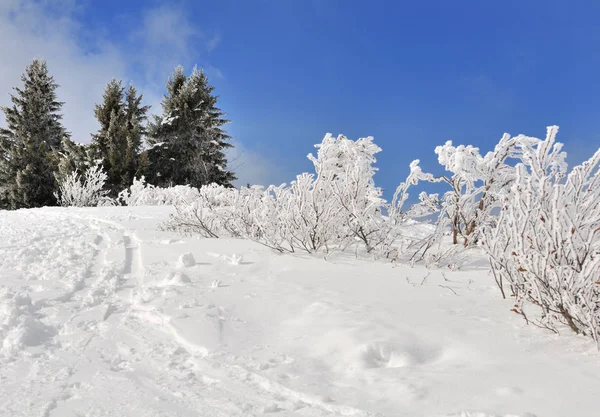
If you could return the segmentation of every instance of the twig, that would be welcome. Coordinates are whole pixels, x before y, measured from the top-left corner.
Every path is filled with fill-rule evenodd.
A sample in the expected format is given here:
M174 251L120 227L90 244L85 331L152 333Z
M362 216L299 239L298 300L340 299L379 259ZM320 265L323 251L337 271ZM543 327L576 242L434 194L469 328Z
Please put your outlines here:
M442 273L441 271L441 274L445 282L454 283L458 283L457 281L453 281L448 279L443 271Z
M439 285L440 287L448 289L453 292L456 296L459 296L456 292L455 290L448 286L440 285Z

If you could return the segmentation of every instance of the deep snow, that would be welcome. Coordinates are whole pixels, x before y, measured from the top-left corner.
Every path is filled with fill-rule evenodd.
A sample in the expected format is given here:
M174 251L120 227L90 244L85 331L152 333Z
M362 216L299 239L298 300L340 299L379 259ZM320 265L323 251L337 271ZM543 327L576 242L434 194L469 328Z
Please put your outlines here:
M249 241L185 237L157 230L173 208L167 207L77 209L49 208L0 213L0 416L54 417L145 416L250 416L268 414L275 416L449 416L589 417L600 415L600 355L591 341L565 332L560 336L524 323L521 318L510 312L511 302L501 298L480 254L473 252L471 264L456 272L424 269L356 259L351 254L337 254L326 260L306 255L281 255Z

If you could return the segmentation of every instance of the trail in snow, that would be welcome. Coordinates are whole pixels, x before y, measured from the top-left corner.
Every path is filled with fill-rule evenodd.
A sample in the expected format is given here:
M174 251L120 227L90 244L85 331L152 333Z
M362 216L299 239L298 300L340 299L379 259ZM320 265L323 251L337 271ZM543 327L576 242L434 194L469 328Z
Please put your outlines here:
M0 212L0 393L0 416L262 416L347 416L510 417L595 416L600 385L600 358L588 340L565 334L561 338L526 325L509 313L510 302L501 301L485 269L448 273L357 260L340 254L326 261L303 256L282 256L246 241L185 238L158 230L159 223L167 218L169 207L148 208L47 209Z

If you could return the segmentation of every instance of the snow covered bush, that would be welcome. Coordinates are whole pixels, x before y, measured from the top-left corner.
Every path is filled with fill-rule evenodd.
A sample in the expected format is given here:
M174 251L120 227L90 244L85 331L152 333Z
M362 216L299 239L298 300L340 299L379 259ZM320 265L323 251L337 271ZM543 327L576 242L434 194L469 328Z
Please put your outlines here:
M421 254L421 258L439 240L441 228L434 228L432 232L424 237L417 238L413 235L407 236L405 232L407 228L415 223L415 219L421 219L439 212L438 194L429 195L424 192L419 193L419 202L406 209L404 207L409 196L408 192L411 186L415 186L421 181L435 182L437 180L430 174L424 173L419 165L420 160L414 160L410 165L410 171L407 179L398 186L390 203L384 203L383 208L387 214L383 219L378 235L379 244L378 249L379 255L388 258L397 259L400 254L406 250L411 250L413 259Z
M180 202L191 202L198 198L198 190L192 187L180 185L166 188L156 187L146 183L144 176L139 179L134 179L133 183L129 188L120 192L117 197L117 202L129 206L143 206L174 205Z
M59 191L54 195L61 206L65 206L88 207L95 206L107 196L108 192L104 188L107 178L107 174L103 171L101 166L98 164L88 169L81 177L77 172L72 172L59 182Z
M515 168L509 164L507 160L520 159L521 155L519 137L513 138L505 134L492 152L488 152L485 156L481 156L479 149L470 145L453 146L451 140L435 149L440 164L444 166L447 171L451 172L452 176L443 176L438 179L448 184L452 188L441 199L441 214L452 231L453 244L457 244L460 236L465 247L476 244L479 240L482 227L494 224L497 216L493 212L500 207L500 203L515 178Z
M321 144L315 145L318 150L316 157L309 153L308 157L313 163L317 177L313 184L310 176L304 177L305 181L298 180L293 190L299 202L304 202L303 193L311 194L309 205L298 205L299 214L304 218L307 210L300 210L301 207L314 207L319 206L320 210L314 210L315 214L308 223L319 223L323 215L329 225L333 225L337 230L329 230L327 234L335 234L339 240L350 239L362 242L369 253L377 246L376 234L382 224L381 207L384 202L381 189L375 185L373 176L377 170L373 165L376 161L375 154L382 150L373 143L373 137L361 138L354 142L341 135L336 138L327 133Z
M392 257L395 252L392 247L400 235L400 229L413 215L422 216L431 212L428 196L424 196L419 210L402 211L402 206L408 196L407 189L421 180L433 178L422 173L417 161L411 165L411 173L408 180L400 186L390 205L382 197L382 190L375 186L373 177L377 170L373 165L376 161L374 155L382 150L373 143L373 137L361 138L354 142L341 135L337 137L327 134L318 148L317 156L308 154L316 172L299 174L290 185L244 188L239 190L205 187L200 188L200 197L192 204L177 204L177 212L165 226L170 230L177 230L189 233L196 232L208 237L215 237L221 234L250 239L277 250L293 252L298 249L311 253L320 251L329 252L333 249L342 249L359 244L376 256Z
M521 150L520 162L516 168L516 176L503 200L500 214L495 225L487 225L484 229L484 241L482 246L489 256L492 270L498 284L503 291L506 282L515 298L514 311L522 315L529 321L531 316L527 310L532 304L541 309L541 317L530 321L557 332L559 325L567 325L577 333L588 335L600 343L600 150L589 160L574 168L567 174L566 154L562 150L562 144L554 142L559 127L553 126L548 128L546 139L541 140L520 135L515 138Z
M171 215L170 219L164 226L164 230L169 230L178 231L187 234L199 234L203 236L212 238L219 237L223 230L227 230L227 212L220 213L216 210L223 205L227 201L232 201L227 194L237 193L237 190L224 187L213 184L213 185L204 186L197 190L196 198L188 201L178 200L175 205L176 213Z

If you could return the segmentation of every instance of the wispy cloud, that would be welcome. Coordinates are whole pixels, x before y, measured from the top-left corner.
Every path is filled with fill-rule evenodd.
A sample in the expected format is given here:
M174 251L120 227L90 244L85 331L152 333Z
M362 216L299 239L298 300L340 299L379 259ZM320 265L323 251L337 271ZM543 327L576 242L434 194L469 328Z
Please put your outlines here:
M281 171L277 168L275 164L259 153L251 150L238 141L234 140L231 143L235 146L227 151L227 155L230 167L236 172L238 179L234 184L237 186L245 186L246 184L267 186L271 184L275 184L279 185L282 181L283 176Z
M225 79L225 77L222 71L218 68L211 65L210 65L205 68L205 70L206 74L211 78L221 79L221 80Z
M122 47L127 49L129 62L138 80L152 90L161 90L167 78L172 72L175 66L189 64L193 57L199 56L199 52L195 46L202 40L202 33L192 25L184 11L175 7L160 6L155 8L144 11L142 17L141 25L132 31L128 45Z
M207 48L209 52L212 51L220 44L221 40L221 35L217 33L217 34L208 39L207 44Z

